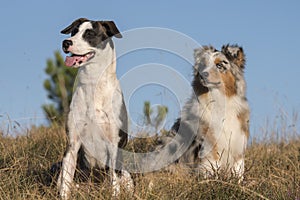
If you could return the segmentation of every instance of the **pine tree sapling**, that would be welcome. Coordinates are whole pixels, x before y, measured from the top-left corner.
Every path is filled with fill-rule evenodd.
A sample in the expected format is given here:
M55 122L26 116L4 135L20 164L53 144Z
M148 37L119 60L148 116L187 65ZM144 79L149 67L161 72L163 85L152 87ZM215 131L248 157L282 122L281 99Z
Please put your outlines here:
M65 66L63 58L59 52L60 51L55 51L55 60L49 59L47 61L47 66L45 71L48 77L44 82L44 87L48 94L47 97L53 103L43 105L42 107L46 116L48 120L51 124L56 123L61 124L65 122L72 96L72 90L75 80L77 72L77 69L71 68Z

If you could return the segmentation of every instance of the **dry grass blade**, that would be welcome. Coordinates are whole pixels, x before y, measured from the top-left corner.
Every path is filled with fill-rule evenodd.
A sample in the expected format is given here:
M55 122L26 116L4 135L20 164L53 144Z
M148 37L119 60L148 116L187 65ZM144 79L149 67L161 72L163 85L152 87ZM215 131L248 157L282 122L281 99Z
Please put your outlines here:
M219 176L219 179L209 180L203 180L198 175L192 174L188 174L181 168L176 168L172 173L164 171L141 175L134 175L136 186L134 194L128 194L125 189L121 193L120 199L231 199L300 199L300 137L280 142L273 141L256 143L254 142L248 147L246 158L246 170L244 183L239 185L236 180ZM15 138L1 135L0 140L0 199L30 199L34 200L39 199L58 199L57 191L55 185L55 180L57 176L55 170L50 171L52 164L61 161L65 148L66 140L63 128L32 128L26 136L19 136ZM72 191L72 195L73 199L111 199L111 187L108 178L100 179L95 177L97 172L93 173L95 176L88 176L84 173L85 178L80 178L80 171L75 181L76 186ZM130 141L127 149L130 151L144 152L152 148L156 141L155 139L147 139L143 140ZM57 169L59 169L59 163Z

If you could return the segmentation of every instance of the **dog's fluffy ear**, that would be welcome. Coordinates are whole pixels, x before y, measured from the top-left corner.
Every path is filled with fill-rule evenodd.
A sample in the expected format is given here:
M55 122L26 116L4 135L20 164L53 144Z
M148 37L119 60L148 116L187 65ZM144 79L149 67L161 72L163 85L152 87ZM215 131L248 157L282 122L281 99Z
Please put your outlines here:
M198 49L194 49L194 62L195 60L194 69L194 75L197 75L198 74L200 59L200 57L202 53L203 49L201 48L196 48Z
M120 32L113 21L100 21L100 23L105 29L106 34L110 37L113 37L114 36L118 38L122 38L122 36Z
M240 68L243 69L245 68L245 55L243 51L243 48L237 45L231 45L227 44L227 45L222 46L222 53L231 61Z
M80 18L76 20L70 25L61 31L62 34L70 34L74 28L78 26L84 22L89 21L88 19L84 18Z
M198 49L194 49L194 60L196 64L200 62L200 56L202 52L202 48L196 48Z

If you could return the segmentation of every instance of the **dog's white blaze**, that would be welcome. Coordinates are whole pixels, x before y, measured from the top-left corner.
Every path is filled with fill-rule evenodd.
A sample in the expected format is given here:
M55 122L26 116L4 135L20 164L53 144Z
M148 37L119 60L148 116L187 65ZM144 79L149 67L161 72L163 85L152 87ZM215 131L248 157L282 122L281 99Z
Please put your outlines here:
M74 43L69 48L69 52L70 50L73 54L82 55L83 55L93 50L93 46L92 48L86 41L82 39L83 33L84 35L85 30L93 28L91 22L83 22L79 27L79 31L73 36L67 39L70 40Z

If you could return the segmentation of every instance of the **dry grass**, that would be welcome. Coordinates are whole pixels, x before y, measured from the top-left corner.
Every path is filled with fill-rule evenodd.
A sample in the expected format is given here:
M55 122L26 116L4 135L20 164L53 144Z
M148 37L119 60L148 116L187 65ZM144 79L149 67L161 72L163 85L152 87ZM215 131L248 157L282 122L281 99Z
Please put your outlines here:
M209 180L205 180L194 174L188 174L183 170L179 168L172 173L163 171L144 175L135 175L136 188L134 194L129 194L124 191L120 194L120 199L235 199L300 199L300 138L295 137L281 142L276 141L260 142L259 143L253 142L249 146L246 157L246 171L244 183L239 185L236 180L223 178ZM0 199L58 199L57 192L55 185L55 174L51 174L49 170L52 164L61 160L65 149L65 136L63 128L32 128L26 135L13 138L6 136L0 136ZM78 187L74 187L72 194L73 199L111 199L111 190L108 178L101 181L95 181L95 178L91 177L84 181L76 180ZM145 151L144 146L139 142L133 146L128 147L136 150Z

